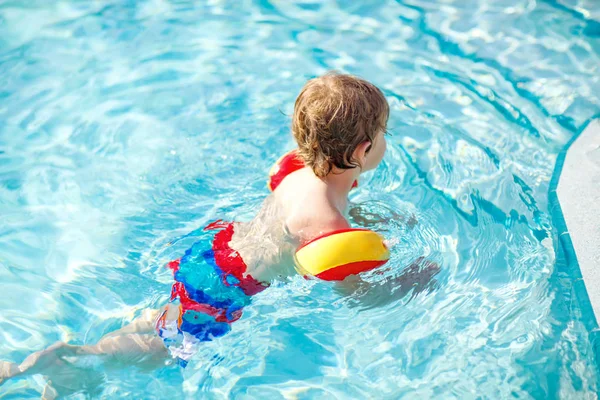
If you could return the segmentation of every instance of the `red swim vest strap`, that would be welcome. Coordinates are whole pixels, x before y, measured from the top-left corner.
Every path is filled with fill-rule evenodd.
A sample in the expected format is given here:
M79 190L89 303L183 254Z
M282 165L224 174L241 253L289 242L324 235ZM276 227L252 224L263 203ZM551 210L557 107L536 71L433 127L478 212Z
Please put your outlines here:
M281 183L285 177L294 172L305 167L305 164L298 154L297 148L288 152L277 161L271 174L267 185L270 191L274 191ZM358 181L354 181L352 188L356 188L358 185Z
M286 176L300 169L304 168L305 164L303 160L299 156L296 150L291 150L278 160L276 164L274 173L271 174L268 182L268 186L271 191L273 191L276 189Z

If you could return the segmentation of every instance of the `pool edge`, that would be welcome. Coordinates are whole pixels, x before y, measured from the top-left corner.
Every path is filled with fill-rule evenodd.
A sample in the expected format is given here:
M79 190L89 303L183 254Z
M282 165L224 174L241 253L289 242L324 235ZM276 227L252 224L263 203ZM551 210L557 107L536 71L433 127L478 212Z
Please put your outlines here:
M589 119L560 151L557 157L549 188L549 210L551 214L553 224L557 231L553 239L557 257L556 264L558 269L560 265L575 272L577 277L573 280L572 293L581 309L581 319L588 330L597 365L600 365L600 330L598 324L598 318L600 314L600 275L596 275L592 280L585 271L590 269L588 264L582 267L566 222L567 218L564 212L573 213L572 201L564 201L561 207L561 198L565 200L564 193L559 194L559 188L563 174L567 157L575 142L588 132L592 135L597 134L600 138L600 114ZM595 292L594 300L590 296L589 287ZM581 243L579 236L574 236L575 240ZM600 243L600 229L598 235L598 243ZM600 188L595 191L600 193Z

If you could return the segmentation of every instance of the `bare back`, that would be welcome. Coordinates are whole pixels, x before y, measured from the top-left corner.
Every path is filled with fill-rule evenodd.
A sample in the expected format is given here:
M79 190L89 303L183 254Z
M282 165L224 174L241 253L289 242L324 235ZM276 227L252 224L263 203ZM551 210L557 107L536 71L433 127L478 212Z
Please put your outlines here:
M295 250L300 244L324 233L349 226L339 209L345 208L345 204L333 204L326 184L315 176L309 169L305 168L289 174L272 194L266 198L255 218L248 223L236 224L235 233L230 244L232 248L239 252L248 267L247 272L260 281L267 282L294 274L293 257Z

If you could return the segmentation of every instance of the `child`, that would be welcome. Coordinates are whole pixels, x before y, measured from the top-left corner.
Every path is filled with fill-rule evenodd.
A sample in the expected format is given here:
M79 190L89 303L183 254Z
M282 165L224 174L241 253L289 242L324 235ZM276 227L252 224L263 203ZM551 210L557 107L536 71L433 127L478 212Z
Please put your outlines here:
M69 367L77 368L77 360L85 356L100 356L113 364L118 363L145 365L164 362L169 353L185 366L197 343L221 336L229 330L231 322L240 318L242 309L253 295L265 289L272 280L293 274L293 253L298 246L322 234L350 227L345 215L350 191L360 174L379 166L386 149L385 131L389 112L388 103L380 90L372 84L353 76L334 73L329 73L306 83L295 103L292 126L292 132L298 146L298 153L306 166L288 175L266 199L256 217L249 223L213 223L206 230L217 230L211 246L209 240L200 240L180 259L167 264L175 275L171 303L158 311L149 311L129 325L104 337L95 345L76 346L60 343L28 357L22 364L0 363L0 380L23 374L41 373L50 376L55 389L71 390L75 380L66 372Z

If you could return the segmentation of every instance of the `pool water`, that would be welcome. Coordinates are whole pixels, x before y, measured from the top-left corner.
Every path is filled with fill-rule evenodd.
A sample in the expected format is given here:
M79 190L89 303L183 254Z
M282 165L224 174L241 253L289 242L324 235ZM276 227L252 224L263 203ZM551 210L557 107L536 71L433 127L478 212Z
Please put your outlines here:
M174 365L146 372L131 368L108 371L92 366L107 376L96 389L72 394L69 398L284 398L597 399L599 370L594 355L593 318L576 286L580 276L574 260L561 256L548 198L555 161L563 148L600 109L600 3L593 0L295 1L236 1L128 0L84 1L0 1L0 283L0 359L16 362L58 340L90 344L139 315L145 308L163 306L170 292L171 276L164 263L181 255L201 234L200 229L214 219L249 221L267 194L265 178L271 164L293 145L289 130L293 101L306 80L331 69L357 74L382 87L391 105L389 150L381 167L366 176L353 194L355 221L384 233L394 244L391 261L383 274L368 274L374 290L346 293L325 282L295 277L258 294L228 335L204 344L184 371ZM0 398L39 398L42 378L7 381L0 389ZM439 271L414 273L412 263L420 257L439 265Z

